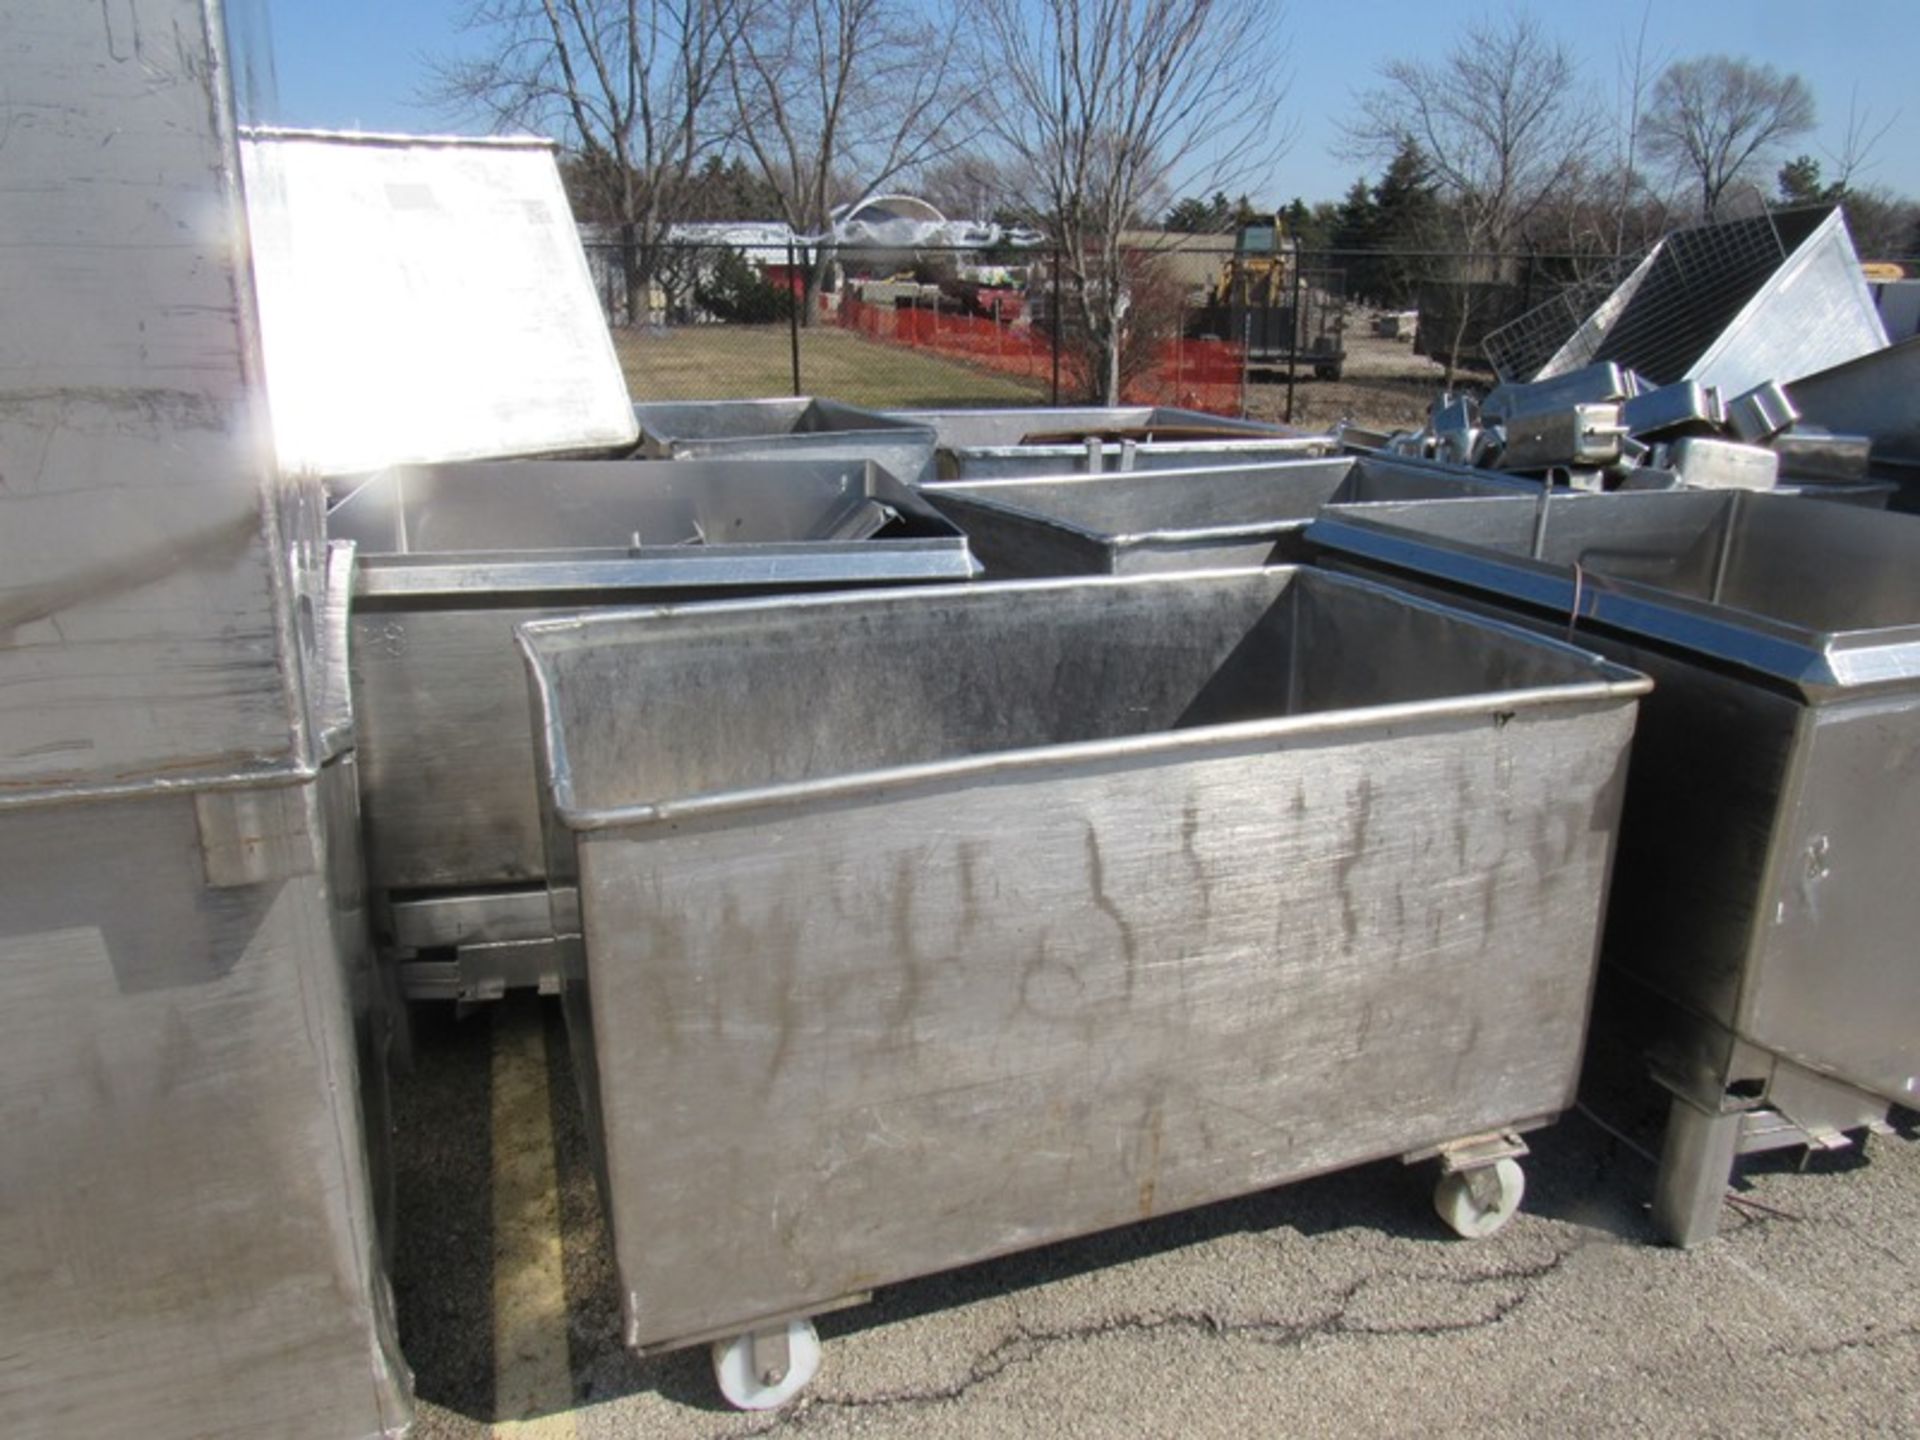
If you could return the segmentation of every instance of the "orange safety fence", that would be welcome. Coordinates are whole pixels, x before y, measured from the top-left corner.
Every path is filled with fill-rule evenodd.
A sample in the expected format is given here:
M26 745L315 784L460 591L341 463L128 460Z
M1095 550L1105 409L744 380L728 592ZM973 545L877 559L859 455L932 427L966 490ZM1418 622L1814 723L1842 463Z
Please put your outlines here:
M974 366L1032 381L1043 387L1051 387L1055 360L1051 335L1026 325L1013 326L985 317L914 307L878 307L848 296L840 301L833 322L877 342L930 352ZM1159 342L1154 365L1127 382L1123 399L1128 403L1179 406L1228 416L1241 414L1244 372L1240 346L1220 340L1183 338ZM1062 398L1084 393L1079 358L1065 352L1059 357Z

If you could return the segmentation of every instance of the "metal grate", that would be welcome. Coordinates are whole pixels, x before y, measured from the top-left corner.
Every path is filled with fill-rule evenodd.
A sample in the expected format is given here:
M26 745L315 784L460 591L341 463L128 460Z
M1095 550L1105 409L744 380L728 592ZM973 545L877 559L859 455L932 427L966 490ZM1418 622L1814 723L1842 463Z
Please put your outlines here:
M1530 381L1567 344L1590 314L1618 289L1639 262L1638 256L1606 261L1596 273L1573 282L1542 303L1487 334L1482 343L1484 353L1500 379L1507 381Z
M1596 361L1614 361L1659 385L1682 380L1771 276L1832 212L1829 206L1759 214L1678 231L1663 238L1649 259L1592 310L1585 320L1567 324L1568 311L1589 298L1552 302L1515 322L1500 336L1502 375L1511 378L1545 378ZM1556 331L1562 343L1547 348Z

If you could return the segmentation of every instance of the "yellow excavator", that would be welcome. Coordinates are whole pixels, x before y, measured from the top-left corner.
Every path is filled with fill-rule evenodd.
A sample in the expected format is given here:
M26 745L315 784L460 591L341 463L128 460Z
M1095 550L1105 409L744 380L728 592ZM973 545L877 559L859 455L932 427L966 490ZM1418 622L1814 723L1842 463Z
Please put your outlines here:
M1234 253L1224 261L1193 333L1244 344L1249 373L1273 370L1295 364L1310 365L1317 379L1338 380L1344 365L1344 307L1323 285L1296 276L1299 257L1281 214L1240 225L1236 233Z

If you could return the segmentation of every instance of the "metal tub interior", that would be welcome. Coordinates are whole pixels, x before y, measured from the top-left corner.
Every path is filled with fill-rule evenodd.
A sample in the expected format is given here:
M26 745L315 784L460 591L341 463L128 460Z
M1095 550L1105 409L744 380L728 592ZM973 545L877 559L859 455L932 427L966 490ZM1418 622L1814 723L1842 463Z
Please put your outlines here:
M963 536L920 498L870 462L810 459L785 462L514 462L402 468L383 473L332 509L330 532L359 542L352 664L372 880L385 892L533 884L544 873L525 680L511 637L515 624L543 615L609 606L830 587L966 580L977 571ZM521 906L475 930L470 915L443 943L543 937L544 899L529 891L539 922L528 937ZM434 943L430 932L413 940L420 949ZM444 905L420 914L451 915Z
M663 1348L823 1309L889 1282L1359 1162L1543 1121L1570 1103L1582 1045L1600 910L1640 677L1580 653L1331 575L1279 568L723 604L545 622L520 630L540 695L553 905L574 947L564 993L613 1230L630 1345Z
M903 482L914 483L932 472L934 440L930 427L829 399L806 397L780 397L749 400L638 403L632 407L641 432L639 455L660 458L788 459L801 458L873 460Z
M1859 1094L1911 1105L1920 1092L1920 967L1912 949L1920 908L1908 869L1920 839L1920 787L1911 758L1920 748L1920 520L1766 494L1683 492L1553 498L1543 514L1536 502L1496 500L1332 510L1309 532L1335 566L1386 575L1457 603L1479 603L1564 636L1577 603L1580 641L1655 678L1637 743L1606 940L1610 968L1640 1000L1619 1008L1660 1075L1696 1112L1737 1131L1740 1111L1768 1104L1814 1141L1871 1117ZM1697 1198L1707 1211L1669 1224L1682 1243L1711 1232L1731 1148ZM1761 1148L1750 1120L1741 1147Z
M1009 480L925 487L925 496L964 529L989 578L1027 578L1258 565L1300 560L1308 553L1301 537L1308 522L1328 504L1531 493L1534 488L1487 474L1411 462L1345 456L1193 470L1153 470L1032 480Z
M1208 440L1110 440L1095 436L1083 442L1043 444L942 445L937 454L936 474L923 484L969 483L984 480L1123 471L1229 467L1338 454L1342 446L1334 435L1281 431L1270 435Z
M943 448L1015 446L1030 442L1028 436L1096 436L1127 432L1146 439L1145 432L1163 431L1192 438L1195 434L1273 437L1302 433L1289 427L1174 407L1142 406L1105 407L1015 407L886 411L891 418L933 428L937 445Z

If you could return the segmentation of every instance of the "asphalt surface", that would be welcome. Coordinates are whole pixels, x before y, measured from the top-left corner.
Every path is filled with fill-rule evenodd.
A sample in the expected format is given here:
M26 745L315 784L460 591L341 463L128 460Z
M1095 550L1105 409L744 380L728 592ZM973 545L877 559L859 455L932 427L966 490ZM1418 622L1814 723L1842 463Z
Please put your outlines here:
M880 1291L871 1305L820 1318L825 1363L804 1397L776 1415L734 1413L718 1398L704 1348L637 1361L619 1343L615 1285L558 1014L551 1004L523 996L458 1017L433 1009L416 1017L413 1069L398 1082L397 1291L402 1339L420 1394L415 1436L719 1436L789 1431L818 1436L1409 1435L1838 1435L1920 1433L1920 1130L1902 1113L1900 1135L1808 1161L1792 1151L1744 1160L1719 1240L1686 1253L1655 1245L1645 1216L1660 1112L1658 1096L1613 1072L1594 1081L1612 1130L1577 1111L1533 1138L1524 1213L1488 1241L1458 1241L1432 1214L1432 1170L1387 1162ZM496 1215L496 1047L544 1041L551 1140L550 1204ZM528 1421L496 1425L502 1395L525 1396L525 1355L496 1358L496 1257L536 1253L551 1238L557 1255L551 1323L560 1384Z

